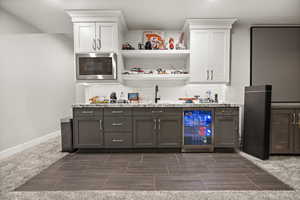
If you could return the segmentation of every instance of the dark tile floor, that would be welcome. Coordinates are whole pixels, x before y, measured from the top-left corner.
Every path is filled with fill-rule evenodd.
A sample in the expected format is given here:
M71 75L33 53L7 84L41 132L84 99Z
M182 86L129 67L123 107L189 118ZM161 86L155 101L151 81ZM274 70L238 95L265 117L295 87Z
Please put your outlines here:
M34 177L23 185L16 189L18 191L53 191L76 190L293 190L276 178L239 155L235 153L174 153L170 154L166 153L131 153L127 154L115 153L96 153L92 154L84 153L75 153L66 156L52 165L41 173Z

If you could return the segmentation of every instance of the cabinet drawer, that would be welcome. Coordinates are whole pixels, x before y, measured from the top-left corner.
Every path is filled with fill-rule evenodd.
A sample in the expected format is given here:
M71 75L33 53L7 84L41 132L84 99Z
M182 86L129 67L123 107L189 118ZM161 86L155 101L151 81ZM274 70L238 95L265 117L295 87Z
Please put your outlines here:
M128 147L128 148L132 147L132 134L128 133L124 134L125 133L113 133L107 134L106 132L105 137L105 146L108 147L113 148Z
M237 108L216 108L215 113L217 115L238 115L239 113L239 109Z
M131 117L105 117L104 120L104 130L107 131L131 131L132 129L132 121Z
M156 108L134 108L133 111L133 115L151 116L166 115L182 115L182 109L178 108L160 108L154 107Z
M127 115L131 115L132 111L131 113L131 108L104 108L104 115L107 116L114 116Z
M165 108L164 111L164 113L162 114L166 115L170 115L174 116L174 115L178 116L182 116L183 112L182 114L183 110L180 108Z
M74 117L87 117L102 116L103 112L103 109L101 108L75 108L74 107L73 112Z

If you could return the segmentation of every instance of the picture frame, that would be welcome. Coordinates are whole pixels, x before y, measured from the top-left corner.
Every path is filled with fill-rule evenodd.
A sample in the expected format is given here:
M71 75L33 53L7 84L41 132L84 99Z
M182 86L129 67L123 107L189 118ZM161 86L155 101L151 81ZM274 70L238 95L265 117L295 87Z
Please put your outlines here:
M143 41L145 45L149 40L151 43L151 49L161 49L159 50L165 49L165 44L164 35L165 33L161 31L144 31L143 36Z

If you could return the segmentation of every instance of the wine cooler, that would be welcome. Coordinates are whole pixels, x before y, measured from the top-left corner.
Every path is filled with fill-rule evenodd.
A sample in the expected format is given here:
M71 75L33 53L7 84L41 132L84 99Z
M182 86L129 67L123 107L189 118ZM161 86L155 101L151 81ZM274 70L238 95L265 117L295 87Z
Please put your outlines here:
M182 151L185 152L213 152L214 148L213 144L214 144L213 118L213 110L207 109L190 109L188 110L184 110L183 115L183 147Z

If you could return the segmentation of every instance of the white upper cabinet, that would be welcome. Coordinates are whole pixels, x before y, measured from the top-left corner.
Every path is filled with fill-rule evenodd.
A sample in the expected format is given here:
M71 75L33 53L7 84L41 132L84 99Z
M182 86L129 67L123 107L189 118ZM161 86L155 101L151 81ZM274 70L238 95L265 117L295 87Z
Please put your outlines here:
M113 51L114 49L114 41L116 41L115 33L114 24L108 23L96 23L96 29L97 51Z
M117 34L116 29L116 25L112 23L88 23L85 22L81 23L74 23L74 33L75 51L76 53L93 52L105 52L112 51L116 50L117 46L115 43L117 44L116 37Z
M229 30L223 29L210 29L208 30L195 30L191 31L190 36L190 46L191 50L190 59L190 64L191 82L198 82L221 83L229 83L229 74L230 70L229 65L229 56L230 56L228 39L230 39Z
M193 82L199 82L203 81L208 80L208 75L207 73L209 61L209 50L208 52L209 46L209 31L205 30L197 30L191 32L190 35L190 74L191 76L190 81Z
M95 23L75 23L74 26L74 36L75 48L75 52L91 52L95 51Z
M234 23L235 19L221 19L223 20L215 19L198 19L188 21L190 42L190 71L189 69L191 75L190 82L197 83L226 83L226 84L230 82L230 31L232 23Z
M224 29L226 30L210 30L210 36L209 45L210 43L209 56L210 80L213 82L222 82L227 83L229 82L230 64L229 60L230 56L229 47L229 41L230 37L229 30Z

